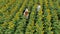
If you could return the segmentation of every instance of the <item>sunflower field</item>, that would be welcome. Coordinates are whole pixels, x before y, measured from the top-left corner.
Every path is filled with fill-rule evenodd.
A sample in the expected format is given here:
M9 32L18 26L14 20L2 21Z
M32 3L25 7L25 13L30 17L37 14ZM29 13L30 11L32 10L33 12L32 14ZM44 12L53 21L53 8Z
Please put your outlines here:
M0 34L60 34L60 0L0 0ZM24 11L27 6L29 10L29 17L27 20L23 15L23 11ZM39 2L41 6L41 8L37 13L36 11L37 3Z

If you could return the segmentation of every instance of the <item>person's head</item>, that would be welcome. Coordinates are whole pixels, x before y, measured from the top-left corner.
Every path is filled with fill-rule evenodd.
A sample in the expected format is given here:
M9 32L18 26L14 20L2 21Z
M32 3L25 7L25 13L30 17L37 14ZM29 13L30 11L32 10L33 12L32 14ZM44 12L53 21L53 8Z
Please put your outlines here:
M25 11L28 12L28 8L27 7Z
M39 5L40 5L40 3L36 3Z
M28 9L28 7L24 7L27 9Z

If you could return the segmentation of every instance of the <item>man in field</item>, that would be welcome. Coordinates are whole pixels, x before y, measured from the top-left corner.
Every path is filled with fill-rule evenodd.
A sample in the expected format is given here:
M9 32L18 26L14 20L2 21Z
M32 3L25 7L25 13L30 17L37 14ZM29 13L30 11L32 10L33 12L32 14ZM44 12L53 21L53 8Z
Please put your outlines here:
M27 20L29 15L28 9L27 7L24 13L24 17L25 16Z
M37 11L39 11L41 7L39 2L38 4L37 9Z

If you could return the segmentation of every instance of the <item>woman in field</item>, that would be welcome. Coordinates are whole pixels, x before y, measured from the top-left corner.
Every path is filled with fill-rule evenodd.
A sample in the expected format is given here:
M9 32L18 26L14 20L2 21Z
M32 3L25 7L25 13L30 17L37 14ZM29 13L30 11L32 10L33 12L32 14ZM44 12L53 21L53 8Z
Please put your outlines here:
M25 16L27 20L29 15L28 9L27 7L24 13L24 17Z

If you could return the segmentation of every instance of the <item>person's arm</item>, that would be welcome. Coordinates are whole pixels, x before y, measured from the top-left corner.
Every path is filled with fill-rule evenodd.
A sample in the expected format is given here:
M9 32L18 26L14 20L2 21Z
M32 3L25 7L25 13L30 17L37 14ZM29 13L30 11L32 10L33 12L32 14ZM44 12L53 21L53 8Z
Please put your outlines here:
M25 11L24 14L25 16Z

